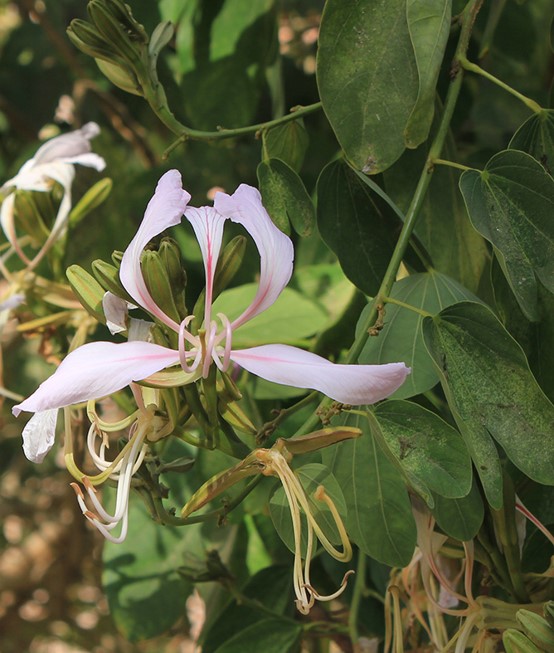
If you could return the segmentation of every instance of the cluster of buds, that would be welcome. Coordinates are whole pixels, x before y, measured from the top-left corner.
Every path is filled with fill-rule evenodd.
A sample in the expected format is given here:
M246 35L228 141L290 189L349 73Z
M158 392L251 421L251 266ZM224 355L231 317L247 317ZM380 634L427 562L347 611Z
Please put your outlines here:
M169 22L163 22L158 25L150 38L142 25L135 20L128 5L120 0L91 0L87 6L90 22L74 19L68 29L68 35L73 44L86 54L94 58L101 71L115 85L125 91L137 95L146 95L147 89L157 85L156 64L159 53L166 46L173 36L173 25Z

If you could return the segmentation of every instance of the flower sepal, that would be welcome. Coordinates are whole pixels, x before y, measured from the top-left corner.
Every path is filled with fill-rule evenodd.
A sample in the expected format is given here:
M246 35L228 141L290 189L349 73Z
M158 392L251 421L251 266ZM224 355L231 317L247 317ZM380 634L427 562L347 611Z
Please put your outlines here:
M363 432L359 429L355 427L339 426L341 427L329 427L308 434L287 439L283 438L278 438L275 444L275 448L281 451L284 449L293 455L312 452L338 443L345 440L359 437Z

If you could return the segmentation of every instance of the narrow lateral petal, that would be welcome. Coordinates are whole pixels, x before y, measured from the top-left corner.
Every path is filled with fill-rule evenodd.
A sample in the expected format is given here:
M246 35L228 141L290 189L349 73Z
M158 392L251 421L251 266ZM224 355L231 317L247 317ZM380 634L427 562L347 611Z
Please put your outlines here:
M25 456L32 462L37 463L41 463L54 444L58 409L54 409L36 413L28 422L24 428L22 433L23 439L23 448Z
M393 363L381 365L352 365L334 364L312 353L290 346L278 345L267 345L231 352L231 359L250 372L267 380L285 385L314 389L339 402L354 405L372 404L387 397L402 385L410 370L404 363Z
M40 147L33 158L35 165L47 163L60 160L68 162L84 154L91 152L90 140L100 133L100 128L95 122L89 122L80 129L58 136L49 140ZM91 165L86 163L83 165Z
M224 223L226 218L219 213L213 207L204 207L196 208L190 207L185 210L185 215L191 224L199 244L204 262L206 282L205 323L209 324L211 317L211 307L213 296L213 284L215 271L221 247Z
M133 381L139 381L164 368L175 364L178 360L178 352L152 343L134 341L117 344L108 342L98 342L86 344L72 352L65 358L53 375L46 379L32 395L13 408L14 415L18 416L21 411L40 412L106 396L123 388Z
M232 327L236 328L272 305L288 282L292 274L294 254L293 246L291 240L275 226L262 204L261 196L258 190L242 183L232 196L220 192L215 195L214 205L218 212L243 226L254 239L260 255L260 275L258 291L251 305L233 322Z
M190 198L190 194L182 189L180 173L176 170L170 170L161 177L158 183L154 194L148 205L143 219L135 236L125 251L121 264L120 277L123 285L132 298L141 306L177 332L180 326L162 311L155 303L148 290L142 274L140 262L142 252L149 241L166 229L179 224L188 202Z

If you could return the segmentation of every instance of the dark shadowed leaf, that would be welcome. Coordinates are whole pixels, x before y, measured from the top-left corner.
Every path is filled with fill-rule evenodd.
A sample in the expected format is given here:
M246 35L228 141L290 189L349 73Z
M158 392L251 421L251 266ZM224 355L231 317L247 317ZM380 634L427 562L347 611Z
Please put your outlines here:
M262 651L266 653L293 653L299 650L302 625L291 620L284 620L268 618L251 625L245 624L245 628L220 646L214 653L258 653Z
M435 505L432 512L440 528L448 535L462 541L468 541L475 537L481 526L484 515L484 505L475 479L470 492L466 497L456 499L446 498L439 495L435 496Z
M293 120L277 126L263 133L262 135L265 151L270 158L276 158L285 162L296 172L300 171L309 142L308 134L303 125L302 120Z
M514 135L509 144L509 149L520 150L528 153L536 159L542 164L546 171L552 175L554 171L554 110L545 109L540 113L534 114L525 122L521 126Z
M450 30L451 12L451 0L407 0L407 16L408 28L414 51L417 66L419 81L419 89L416 103L409 118L405 131L405 140L407 147L414 148L423 142L428 136L433 119L435 99L435 90Z
M387 267L395 244L394 229L400 222L388 204L370 190L366 184L360 180L344 161L338 160L327 165L320 174L317 185L317 217L319 230L322 237L331 250L335 252L346 275L359 289L370 295L376 294Z
M554 427L554 407L544 394L531 373L523 351L490 310L482 304L464 302L445 309L436 318L425 318L423 328L425 343L434 360L450 407L471 454L480 477L489 503L497 509L502 505L502 476L497 452L492 437L500 444L512 462L531 478L543 484L554 485L554 449L552 445L552 434Z
M432 502L431 492L450 498L459 498L467 495L471 488L472 476L471 459L464 442L459 433L435 414L414 403L394 400L380 403L373 411L371 422L415 489L421 492L424 499Z
M407 22L405 0L363 0L327 0L322 18L317 65L317 79L324 110L338 139L348 158L358 169L370 174L381 172L391 165L405 151L404 130L415 103L419 86L417 69Z
M394 394L393 398L404 399L427 391L438 382L438 377L432 361L424 347L421 331L422 316L415 312L393 304L387 304L384 325L378 336L368 338L358 362L365 364L378 364L403 361L413 370L404 383ZM395 283L391 294L393 298L433 314L455 303L465 300L478 300L469 291L452 279L435 271L412 275ZM360 316L359 324L363 324L367 313L372 307L368 306Z
M284 162L275 158L263 161L258 165L257 174L264 205L273 221L284 233L290 233L290 223L300 236L305 237L311 235L315 222L315 210L311 199L302 181L295 171Z
M350 537L364 553L391 566L405 566L411 560L416 540L416 530L409 499L402 476L372 436L366 415L349 415L343 422L362 429L363 435L355 440L347 441L322 451L323 462L330 468L342 489L347 507L346 527Z
M538 321L537 290L536 275L548 290L554 293L554 222L552 218L554 210L554 180L535 159L526 153L515 150L505 150L492 157L482 172L475 170L464 171L460 179L460 186L472 222L477 230L495 246L500 263L522 310L530 320Z

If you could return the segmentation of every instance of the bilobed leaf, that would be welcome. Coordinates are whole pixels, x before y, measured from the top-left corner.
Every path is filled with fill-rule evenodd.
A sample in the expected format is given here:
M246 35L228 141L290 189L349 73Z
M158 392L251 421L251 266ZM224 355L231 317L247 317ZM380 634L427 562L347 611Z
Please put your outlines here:
M451 498L446 498L439 495L435 495L435 505L432 512L440 528L448 535L462 541L469 541L474 538L481 526L484 515L484 506L476 481L474 480L471 490L467 496L455 499Z
M509 144L509 149L520 150L526 152L532 156L542 164L546 171L552 175L554 171L554 110L544 109L539 114L535 113L521 125L512 138Z
M340 544L340 538L332 515L325 502L314 499L314 493L320 485L324 486L326 494L332 499L340 515L344 518L347 512L345 500L339 484L327 467L318 463L309 463L295 470L297 476L306 494L313 515L326 537L334 544ZM284 491L282 487L278 487L271 497L269 505L270 513L276 530L283 541L291 551L295 550L290 507ZM303 525L302 534L302 552L304 556L306 544L306 531Z
M522 310L531 321L538 320L536 275L549 291L554 292L554 222L552 218L554 210L554 180L535 159L526 153L515 150L506 150L493 156L482 171L470 170L463 173L460 180L460 187L472 222L477 230L495 246L500 263Z
M313 334L327 322L327 315L317 304L291 288L285 288L275 303L268 309L251 320L233 332L233 346L242 347L272 343L283 343L294 344ZM257 290L257 284L246 284L222 292L214 303L213 312L215 316L220 312L224 314L232 321L240 315L252 302Z
M404 399L425 392L437 384L438 378L434 365L425 348L421 331L422 316L415 312L393 304L387 304L383 327L378 336L369 337L359 357L359 362L365 364L379 364L403 361L413 370L404 383L392 396L396 399ZM479 300L462 286L452 279L435 271L411 275L395 283L390 297L433 314L451 305L464 300ZM360 316L359 324L364 323L366 313L372 309L370 304Z
M296 232L301 236L305 237L311 235L315 222L315 210L311 199L302 181L295 171L284 162L275 158L263 161L258 165L257 174L264 205L273 221L285 234L290 232L289 221L293 226Z
M434 360L450 407L474 461L491 507L498 508L502 505L502 475L497 452L492 437L499 443L513 463L532 479L544 484L554 485L554 448L551 443L554 426L554 407L541 390L531 373L523 351L490 310L482 304L464 302L445 309L436 318L425 318L423 328L425 343Z
M435 99L435 90L450 30L451 10L451 0L407 0L406 8L408 28L414 51L419 80L419 89L416 103L408 120L405 130L405 141L408 148L415 148L425 140L429 133L433 119Z
M294 171L299 172L301 168L309 141L308 134L302 123L302 120L293 120L272 128L263 132L262 136L265 150L270 158L276 158L281 160L288 164Z
M268 618L249 625L217 648L216 653L258 653L262 651L266 653L293 653L299 649L300 639L302 632L302 627L300 623L296 623L291 620L282 620L274 618Z
M330 469L342 488L347 508L346 528L350 537L364 553L391 566L405 566L411 559L416 541L416 530L409 499L402 476L372 436L367 416L355 414L344 419L345 424L362 429L362 436L354 440L344 442L322 451L322 460Z
M388 400L376 406L373 412L375 422L387 446L409 479L413 480L416 490L420 484L429 495L431 491L444 497L455 498L466 496L471 489L472 475L471 459L461 435L453 428L435 414L412 402Z
M320 174L317 185L317 218L319 230L324 241L337 256L345 274L359 289L370 295L376 294L387 267L394 248L394 228L401 223L390 207L367 186L344 161L338 160L327 165Z
M417 68L407 22L405 0L327 0L322 18L317 63L317 79L324 110L337 137L348 158L358 169L371 174L383 171L395 162L405 149L404 130L417 98L419 86Z

